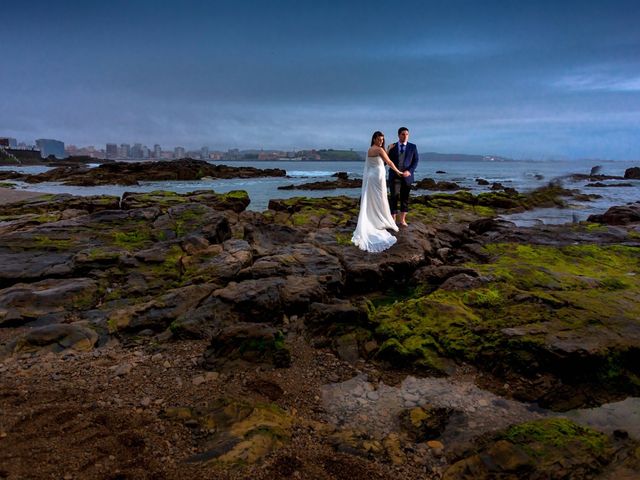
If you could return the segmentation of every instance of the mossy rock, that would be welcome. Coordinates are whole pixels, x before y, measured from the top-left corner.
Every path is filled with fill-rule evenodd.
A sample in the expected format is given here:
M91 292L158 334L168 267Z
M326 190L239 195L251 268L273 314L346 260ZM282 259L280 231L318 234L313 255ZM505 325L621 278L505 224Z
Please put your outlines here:
M436 297L432 295L408 300L375 309L369 317L375 326L375 334L383 342L376 357L403 365L412 364L438 370L443 368L442 357L446 356L473 359L483 344L482 339L474 334L475 326L481 325L481 319L453 293Z
M451 223L460 222L469 222L482 218L491 217L501 213L506 213L513 211L529 210L534 208L551 206L562 207L566 206L565 197L575 196L575 192L561 188L559 185L551 184L523 194L511 190L505 191L481 193L477 195L464 191L459 191L452 194L442 193L412 197L412 218L425 222Z
M68 194L45 194L32 198L0 206L0 215L13 215L42 214L60 212L67 210L82 210L92 213L107 210L114 210L119 209L120 198L116 196L105 195L91 196L75 196Z
M343 196L317 198L297 197L286 199L274 199L270 200L268 209L274 213L266 212L264 213L278 223L301 228L312 228L337 227L344 226L357 217L358 199Z
M205 205L216 210L232 210L236 212L244 211L249 204L250 200L247 192L238 190L222 194L216 193L210 190L199 190L182 194L170 191L155 190L157 191L143 193L125 192L122 198L122 208L126 210L149 207L157 207L164 211L168 210L169 208L188 203L196 203Z
M635 247L619 246L577 245L561 247L513 244L491 244L484 249L491 260L486 264L470 263L464 265L478 272L488 280L480 287L464 290L437 290L422 296L420 287L406 298L372 308L369 315L377 339L381 344L377 357L399 364L438 368L442 358L468 361L490 371L511 372L534 376L540 373L550 373L569 385L581 382L604 388L622 389L629 393L638 392L640 372L636 361L640 341L637 323L640 313L640 251Z
M497 478L540 479L589 479L604 471L614 458L615 449L611 439L605 434L576 424L566 419L552 418L515 425L497 434L491 439L483 442L484 446L451 465L446 471L443 478L447 480L469 479L486 480Z
M401 411L399 418L401 427L413 442L423 442L437 438L441 436L453 412L451 408L446 407L424 406Z
M164 413L165 417L183 422L192 427L197 427L199 431L194 432L200 437L204 436L201 449L203 451L187 459L187 463L213 462L241 465L256 463L273 451L288 443L291 437L292 419L285 411L273 404L253 404L227 399L217 399L207 406L193 408L187 407L169 408Z
M328 441L337 452L345 453L368 459L384 460L395 465L402 465L407 462L407 457L403 449L404 446L397 433L391 433L381 440L361 431L347 430L339 430L328 435Z

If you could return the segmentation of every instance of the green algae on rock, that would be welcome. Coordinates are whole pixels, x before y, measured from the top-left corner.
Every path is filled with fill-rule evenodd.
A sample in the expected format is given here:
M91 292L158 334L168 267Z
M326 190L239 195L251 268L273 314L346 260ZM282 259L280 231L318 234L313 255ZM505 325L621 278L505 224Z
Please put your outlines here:
M633 455L633 441L626 445L615 445L612 439L605 434L560 418L551 418L514 425L485 441L480 441L483 445L477 451L468 453L466 457L452 464L446 471L443 478L447 480L471 479L480 480L498 478L540 479L589 479L602 472L612 464L622 463L620 452L625 450L625 455ZM635 470L633 462L627 462Z
M517 210L519 211L551 206L563 207L567 204L562 198L576 196L575 192L553 184L523 194L513 191L483 193L476 195L466 191L459 191L452 194L442 193L412 197L412 211L411 216L416 222L435 223L455 223L466 222L495 216L499 213ZM298 197L270 200L268 207L274 220L279 223L301 227L312 227L316 228L342 226L357 218L359 200L344 196L318 198Z
M221 194L216 193L211 190L199 190L184 194L169 191L158 190L150 192L142 193L129 192L125 192L122 197L122 209L132 209L150 207L157 207L164 211L171 207L186 203L194 203L204 205L217 210L231 210L238 213L245 210L249 204L250 200L246 191L236 190Z
M211 461L239 465L256 463L273 451L290 442L293 419L285 411L273 404L253 404L227 399L217 399L203 407L169 407L163 414L168 418L178 420L197 427L201 432L202 451L186 460L191 463Z
M340 226L346 224L357 216L358 200L344 196L317 198L297 197L281 200L270 200L267 208L275 212L274 219L280 223L297 227L319 228Z
M586 383L615 392L640 392L640 374L637 361L640 332L637 321L640 315L640 250L634 247L585 245L559 247L513 244L494 244L484 247L493 260L485 264L465 264L482 275L481 285L470 289L452 290L440 288L423 296L418 287L413 296L373 309L369 316L376 336L382 343L377 356L391 362L442 371L444 358L471 362L484 369L504 375L519 374L534 377L539 374L550 374L567 385ZM533 389L531 400L555 403L544 396L549 393ZM557 404L556 408L571 408L577 405ZM577 395L576 401L586 401Z
M433 439L439 438L443 432L453 412L453 408L443 407L438 407L429 405L403 410L400 415L400 425L403 431L405 431L410 439L415 442L424 442Z
M15 218L28 214L43 214L51 212L77 211L88 213L98 212L103 210L118 209L120 200L117 196L106 195L88 196L74 196L70 194L44 194L33 198L7 204L0 206L0 215Z

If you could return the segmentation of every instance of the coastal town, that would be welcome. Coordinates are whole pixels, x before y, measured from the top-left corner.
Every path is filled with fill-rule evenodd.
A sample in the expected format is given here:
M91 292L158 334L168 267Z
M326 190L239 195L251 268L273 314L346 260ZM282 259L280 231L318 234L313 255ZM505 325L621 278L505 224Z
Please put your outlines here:
M16 161L35 160L39 157L45 159L52 156L56 159L64 159L70 157L86 157L98 160L169 160L187 158L209 161L281 161L362 160L364 153L352 150L321 149L281 150L249 149L242 149L235 148L224 151L211 149L207 145L197 149L189 149L178 145L172 149L162 148L160 144L154 144L152 148L140 143L106 143L104 149L93 145L87 146L78 146L54 139L36 139L33 143L19 142L14 138L0 136L0 164L5 163L13 158L9 163L16 163Z

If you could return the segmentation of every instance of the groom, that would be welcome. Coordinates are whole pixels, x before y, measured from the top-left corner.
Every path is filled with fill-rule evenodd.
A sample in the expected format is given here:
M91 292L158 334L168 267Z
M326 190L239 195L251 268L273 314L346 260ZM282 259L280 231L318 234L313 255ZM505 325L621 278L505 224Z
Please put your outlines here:
M408 210L409 193L414 179L414 171L418 164L419 157L416 145L408 142L409 134L409 130L405 126L398 129L398 142L391 145L388 154L391 160L403 174L400 178L393 170L389 170L389 182L391 194L390 199L390 207L393 218L397 223L398 203L398 199L400 202L400 225L407 226L406 217Z

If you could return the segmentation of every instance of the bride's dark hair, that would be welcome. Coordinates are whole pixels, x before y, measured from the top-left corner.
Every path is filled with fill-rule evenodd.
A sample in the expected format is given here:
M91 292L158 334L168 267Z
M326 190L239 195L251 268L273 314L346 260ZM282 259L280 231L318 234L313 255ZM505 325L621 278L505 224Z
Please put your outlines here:
M379 137L383 137L382 149L383 148L385 147L384 135L383 133L379 131L375 131L372 136L371 145L372 147L375 143L375 142Z

